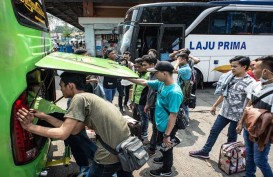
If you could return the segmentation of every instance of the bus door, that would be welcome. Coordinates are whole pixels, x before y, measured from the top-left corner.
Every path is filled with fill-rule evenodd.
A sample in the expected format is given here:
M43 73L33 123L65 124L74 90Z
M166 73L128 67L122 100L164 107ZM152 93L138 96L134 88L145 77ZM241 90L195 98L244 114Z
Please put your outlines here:
M159 37L157 49L159 53L159 58L161 61L168 60L172 60L169 58L169 54L170 54L174 51L184 48L185 44L185 25L183 24L162 24L160 27Z
M136 44L135 49L136 47L135 57L137 58L142 57L142 56L147 54L149 49L154 49L158 50L158 44L160 31L160 27L164 24L160 23L140 23L139 25L138 32L135 34L139 34L138 35L136 39Z

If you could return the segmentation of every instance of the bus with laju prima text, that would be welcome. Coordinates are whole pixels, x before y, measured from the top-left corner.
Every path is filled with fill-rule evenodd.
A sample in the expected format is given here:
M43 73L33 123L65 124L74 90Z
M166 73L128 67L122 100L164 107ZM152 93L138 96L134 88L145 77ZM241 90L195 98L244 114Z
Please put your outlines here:
M213 82L217 81L222 73L230 70L229 59L237 55L245 55L253 59L260 56L272 54L273 42L273 1L216 1L211 3L189 2L170 2L146 4L137 5L129 9L126 14L124 21L118 25L118 32L120 35L119 45L117 50L121 53L129 50L132 54L132 58L138 58L147 53L148 50L152 48L158 51L160 60L171 60L169 54L184 47L189 49L192 55L200 58L201 62L196 65L197 77L201 82Z

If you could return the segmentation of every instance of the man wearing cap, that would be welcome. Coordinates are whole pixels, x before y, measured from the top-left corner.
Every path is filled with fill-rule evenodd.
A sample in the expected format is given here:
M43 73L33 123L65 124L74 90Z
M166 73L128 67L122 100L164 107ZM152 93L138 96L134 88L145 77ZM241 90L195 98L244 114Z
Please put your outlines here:
M180 105L183 100L183 95L181 89L175 82L172 76L174 68L170 62L164 61L159 61L154 68L146 69L150 72L154 72L157 80L152 80L148 81L143 79L130 79L130 81L139 84L146 86L147 85L153 89L157 90L157 95L155 113L155 118L156 126L158 130L159 137L159 141L163 141L162 145L166 147L172 147L165 151L161 151L163 156L158 158L154 158L153 162L159 164L163 164L163 166L156 170L151 170L150 173L151 176L171 176L172 174L171 168L173 164L173 150L172 146L171 139L175 139L175 135L177 131L175 124Z

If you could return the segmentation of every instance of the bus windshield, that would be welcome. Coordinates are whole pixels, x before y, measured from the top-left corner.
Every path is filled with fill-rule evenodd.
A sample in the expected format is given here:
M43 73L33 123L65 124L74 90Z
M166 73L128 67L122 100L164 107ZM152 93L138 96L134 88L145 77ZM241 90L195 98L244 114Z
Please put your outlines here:
M118 51L122 54L123 53L130 50L130 46L133 34L134 28L135 27L134 22L127 22L123 24L122 25L122 33L120 35L120 39L122 39L118 41L120 41L118 45L119 49Z

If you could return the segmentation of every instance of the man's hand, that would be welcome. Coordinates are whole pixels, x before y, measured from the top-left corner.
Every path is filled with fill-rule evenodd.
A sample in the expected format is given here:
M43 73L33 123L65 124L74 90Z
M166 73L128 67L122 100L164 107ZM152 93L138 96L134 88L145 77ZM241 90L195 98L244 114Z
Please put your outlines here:
M147 105L145 105L144 110L144 111L146 114L149 110L149 106Z
M27 129L34 124L32 124L34 117L34 113L32 113L26 109L24 108L20 109L19 109L17 113L16 113L18 117L17 118L19 121L23 129L29 130Z
M216 107L214 106L212 106L210 112L212 115L216 115Z
M237 124L236 130L237 134L241 134L241 133L243 126L242 124L238 123L238 126Z
M165 137L167 138L163 138L163 145L164 147L168 147L172 145L171 143L173 142L170 141L170 137Z
M44 118L46 114L43 112L37 110L31 109L28 111L33 114L36 118L43 120L44 120Z

